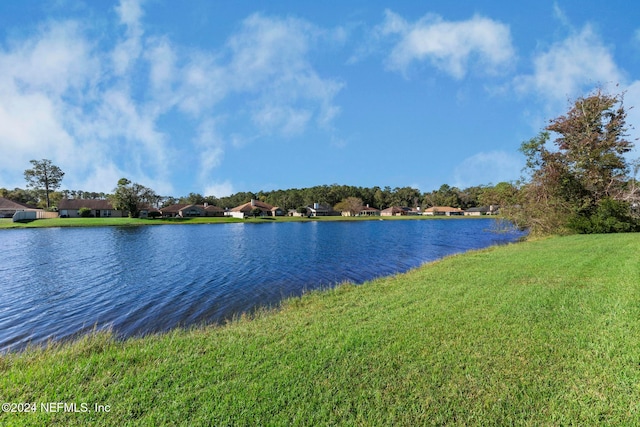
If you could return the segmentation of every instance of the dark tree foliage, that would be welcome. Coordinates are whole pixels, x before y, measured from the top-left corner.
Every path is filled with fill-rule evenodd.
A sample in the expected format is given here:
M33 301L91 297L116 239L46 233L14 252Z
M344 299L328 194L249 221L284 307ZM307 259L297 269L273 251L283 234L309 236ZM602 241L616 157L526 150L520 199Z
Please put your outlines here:
M13 190L9 190L5 188L0 188L0 197L20 203L28 204L33 205L37 205L38 201L38 196L35 191L31 190L27 190L19 188L14 188Z
M46 201L46 207L50 209L50 193L58 189L64 176L64 172L57 166L52 164L51 160L43 159L39 161L35 160L30 161L33 167L30 169L25 170L24 175L28 188L31 188L38 192L43 193Z
M363 205L368 205L380 209L384 209L392 206L413 207L422 206L427 207L436 205L458 207L464 209L480 205L480 196L485 189L492 188L491 186L480 186L472 187L462 190L445 184L438 189L428 193L421 193L417 188L407 187L364 187L333 184L302 188L296 188L284 190L262 191L257 193L247 192L237 193L227 197L216 198L212 196L204 197L208 203L225 208L231 208L248 202L253 198L287 210L295 210L304 206L312 206L315 202L327 206L335 206L342 201L350 197L361 199ZM184 197L179 199L181 203L192 202L192 197Z
M262 215L262 209L258 208L260 207L256 207L252 209L251 208L250 214L255 218Z
M151 206L158 201L158 197L153 190L140 184L134 183L125 178L121 178L118 182L118 184L110 198L114 208L128 211L130 217L135 218L139 216L139 210L145 206Z
M81 207L78 212L80 217L86 218L91 216L91 209L86 207Z
M549 126L536 137L522 144L521 150L526 157L526 168L530 173L530 180L520 191L521 209L513 213L513 218L517 223L526 225L535 234L547 234L573 232L589 233L601 232L631 231L638 228L638 222L632 217L629 203L624 202L625 192L629 185L628 164L624 154L633 149L633 143L626 139L626 115L621 95L608 95L599 90L588 96L577 99L567 114L551 120ZM554 133L553 149L549 148L550 132Z

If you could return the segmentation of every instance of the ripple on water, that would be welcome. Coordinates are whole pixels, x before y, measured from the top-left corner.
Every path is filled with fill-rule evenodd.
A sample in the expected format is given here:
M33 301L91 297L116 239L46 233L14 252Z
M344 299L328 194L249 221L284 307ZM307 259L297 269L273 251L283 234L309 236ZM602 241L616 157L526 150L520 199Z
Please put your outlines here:
M381 276L398 273L449 254L516 240L520 235L488 232L492 220L474 220L448 221L397 221L329 222L168 226L153 227L4 230L1 236L5 250L0 266L0 351L21 348L29 342L36 343L73 336L94 329L112 328L116 334L124 337L164 331L177 326L221 322L261 306L273 306L284 298L347 281L359 283Z

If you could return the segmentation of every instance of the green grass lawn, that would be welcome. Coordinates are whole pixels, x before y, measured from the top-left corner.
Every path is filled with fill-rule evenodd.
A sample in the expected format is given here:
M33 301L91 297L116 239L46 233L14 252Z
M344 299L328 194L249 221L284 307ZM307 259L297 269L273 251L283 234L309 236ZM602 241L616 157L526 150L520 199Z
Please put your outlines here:
M326 221L350 221L383 220L424 220L443 219L450 220L487 218L489 217L458 217L408 216L386 217L377 216L367 217L352 217L332 216L312 218L300 217L284 217L272 217L239 219L228 217L204 217L182 218L168 218L150 219L105 217L101 218L64 218L42 219L23 222L12 222L12 219L0 219L0 229L33 228L60 227L90 227L113 226L133 226L179 224L201 224L224 223L235 223L239 222L250 223L283 222Z
M113 226L136 226L151 225L174 224L222 223L239 222L244 221L238 219L223 217L183 218L152 219L104 217L105 218L60 218L44 219L22 222L14 222L10 219L4 219L0 220L0 229L5 228L35 228L58 227L90 227Z
M0 401L37 403L37 413L0 413L0 425L247 425L625 425L640 423L640 234L561 237L514 244L450 257L405 274L358 285L348 285L290 300L277 310L238 320L221 327L207 327L122 341L101 334L44 350L33 349L0 357ZM110 412L43 412L40 404L48 402L81 403L109 405Z

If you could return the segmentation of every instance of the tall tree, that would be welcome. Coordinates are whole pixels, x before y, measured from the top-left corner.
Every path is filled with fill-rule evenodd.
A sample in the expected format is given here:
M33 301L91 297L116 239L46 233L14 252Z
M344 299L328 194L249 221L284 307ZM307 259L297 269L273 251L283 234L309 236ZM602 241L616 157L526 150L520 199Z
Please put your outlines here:
M555 142L566 161L568 168L589 194L596 201L604 197L617 197L628 172L628 164L623 155L633 149L633 143L626 139L626 112L623 106L622 95L608 95L599 90L586 98L578 98L566 116L561 116L552 120L547 129L559 135Z
M32 188L39 192L44 193L47 208L50 208L50 193L59 188L64 175L64 172L57 166L52 164L51 160L45 159L39 160L41 161L33 160L29 162L34 166L30 169L25 170L24 175L28 188Z
M339 212L346 211L350 212L351 216L355 216L362 210L363 204L362 199L355 197L347 197L337 204L335 205L334 209Z
M628 183L628 163L623 155L633 149L633 143L626 139L626 116L622 95L608 95L599 90L586 97L577 98L567 114L551 120L547 128L536 137L524 143L521 148L527 159L526 167L530 172L530 181L521 189L523 218L534 233L548 234L567 231L590 232L605 232L629 230L638 228L624 199L624 191ZM547 144L551 137L550 131L557 135L551 147Z
M140 209L146 205L151 205L156 202L158 198L153 190L140 184L134 183L125 178L121 178L118 182L118 184L110 198L115 209L124 210L128 211L129 217L138 217Z

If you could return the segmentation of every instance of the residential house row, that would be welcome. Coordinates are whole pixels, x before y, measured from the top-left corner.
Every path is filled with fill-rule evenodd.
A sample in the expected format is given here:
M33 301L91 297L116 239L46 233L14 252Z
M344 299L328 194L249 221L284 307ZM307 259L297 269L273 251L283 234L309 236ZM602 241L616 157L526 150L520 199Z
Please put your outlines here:
M498 206L493 206L472 208L464 210L458 208L443 206L432 207L422 210L419 206L414 208L394 206L381 210L368 206L362 206L358 212L354 213L347 211L337 212L332 207L317 203L307 207L305 214L292 209L285 211L279 207L253 199L251 201L230 209L225 209L205 203L201 204L176 204L158 209L150 207L145 207L140 210L140 218L159 217L167 218L214 217L224 217L245 218L255 216L267 217L288 216L306 216L310 217L329 216L394 216L415 215L438 216L471 216L494 215L498 213ZM109 200L89 199L62 199L58 205L58 212L47 212L34 206L26 205L0 198L0 217L20 217L17 219L35 219L49 217L76 218L81 216L81 209L88 209L89 217L124 217L128 215L126 211L114 209Z

